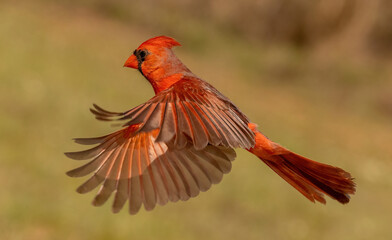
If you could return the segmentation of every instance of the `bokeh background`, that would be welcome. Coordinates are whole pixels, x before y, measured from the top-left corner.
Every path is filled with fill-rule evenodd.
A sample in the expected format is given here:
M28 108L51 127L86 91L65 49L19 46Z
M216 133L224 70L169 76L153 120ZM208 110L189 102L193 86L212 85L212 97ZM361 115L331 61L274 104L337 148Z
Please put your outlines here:
M167 0L161 1L89 0L15 1L1 0L0 5L0 220L0 239L246 239L392 239L392 80L392 2L388 0L268 0L216 1ZM116 130L107 123L96 121L87 110L93 102L113 111L126 110L149 99L153 94L152 89L137 71L121 67L125 60L142 41L157 35L171 35L183 44L176 52L193 72L214 85L235 102L271 139L307 157L347 169L356 179L358 188L350 203L343 206L329 199L327 205L312 204L256 158L240 149L232 171L219 185L187 202L170 203L151 212L142 211L133 217L123 210L120 214L111 214L110 203L98 209L90 205L94 193L79 195L74 190L84 179L69 179L64 173L79 164L66 158L62 152L82 149L70 140L74 137L89 137L102 135Z

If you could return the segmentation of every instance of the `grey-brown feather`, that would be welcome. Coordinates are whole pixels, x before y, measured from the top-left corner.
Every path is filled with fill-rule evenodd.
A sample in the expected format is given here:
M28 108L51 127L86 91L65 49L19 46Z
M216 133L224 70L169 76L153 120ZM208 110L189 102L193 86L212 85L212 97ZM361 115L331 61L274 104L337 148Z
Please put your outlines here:
M80 193L86 193L101 185L101 187L93 201L93 205L98 206L103 205L114 192L114 198L112 208L113 212L119 212L129 199L129 212L133 214L137 213L142 205L148 210L152 210L156 204L163 205L170 201L186 200L199 194L199 192L208 190L212 185L221 181L223 174L229 172L231 167L231 162L235 157L235 151L231 148L208 145L203 149L199 150L189 144L183 149L170 148L166 143L155 141L156 134L148 133L138 133L128 137L116 132L110 135L100 138L100 144L90 150L82 151L78 153L68 153L67 156L86 159L88 157L92 159L86 164L67 173L71 177L80 177L92 173L92 176L76 190ZM86 139L82 143L90 141Z

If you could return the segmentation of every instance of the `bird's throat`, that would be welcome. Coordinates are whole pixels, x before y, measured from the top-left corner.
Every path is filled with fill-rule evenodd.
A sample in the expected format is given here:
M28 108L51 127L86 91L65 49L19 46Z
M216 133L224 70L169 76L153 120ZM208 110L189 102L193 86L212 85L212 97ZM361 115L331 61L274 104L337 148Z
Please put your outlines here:
M151 84L154 90L155 94L159 94L158 93L167 89L174 84L184 78L184 73L177 73L167 77L159 79L155 79L153 80L149 78L147 78L148 80Z
M180 61L176 62L171 62L167 63L163 66L155 67L151 66L147 69L146 65L141 66L139 70L143 75L151 84L153 88L155 93L157 94L162 91L165 90L175 83L180 80L185 76L196 76L184 65Z

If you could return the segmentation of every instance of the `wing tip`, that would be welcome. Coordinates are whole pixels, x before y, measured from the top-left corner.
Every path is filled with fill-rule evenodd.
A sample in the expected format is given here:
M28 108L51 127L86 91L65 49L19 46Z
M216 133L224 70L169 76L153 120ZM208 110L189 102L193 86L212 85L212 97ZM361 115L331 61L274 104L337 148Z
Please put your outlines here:
M73 173L74 169L67 171L65 174L70 177L75 177L75 175Z
M81 157L77 154L80 152L64 152L64 154L65 156L74 160L81 160Z

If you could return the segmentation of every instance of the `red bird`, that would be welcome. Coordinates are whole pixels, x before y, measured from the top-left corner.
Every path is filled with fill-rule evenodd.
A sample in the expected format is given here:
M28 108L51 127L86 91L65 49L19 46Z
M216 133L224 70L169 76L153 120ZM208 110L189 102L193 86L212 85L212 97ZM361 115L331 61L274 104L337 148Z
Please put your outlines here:
M296 154L273 142L258 131L256 124L252 123L231 101L212 86L192 73L173 53L172 47L181 45L175 40L165 36L159 36L148 40L141 44L126 61L124 66L136 69L150 82L156 95L145 103L125 112L113 112L105 110L95 105L91 111L97 119L105 121L126 120L123 129L105 136L94 138L77 138L74 142L85 145L99 144L85 151L65 153L69 157L77 160L92 159L88 163L66 173L72 177L80 177L93 173L91 177L76 190L80 193L86 193L102 184L92 204L99 207L114 193L113 212L119 212L128 199L129 201L129 214L136 214L143 203L146 210L152 210L156 204L164 205L169 201L187 200L198 195L200 191L206 191L214 184L220 182L224 174L231 170L231 162L236 156L234 149L238 147L244 148L258 157L280 176L311 201L325 203L324 194L344 204L350 202L349 194L355 194L355 184L349 173L339 168L316 162Z

